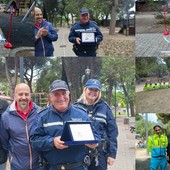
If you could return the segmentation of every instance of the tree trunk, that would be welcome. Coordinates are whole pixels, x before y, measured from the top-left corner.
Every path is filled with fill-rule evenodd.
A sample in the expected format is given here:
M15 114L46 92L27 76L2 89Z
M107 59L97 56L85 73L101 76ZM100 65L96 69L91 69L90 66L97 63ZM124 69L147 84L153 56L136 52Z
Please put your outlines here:
M71 14L72 26L74 23L74 16L71 12Z
M129 100L129 95L127 90L124 84L125 83L122 83L122 87L126 98L128 99L127 102L130 106L131 116L134 117L135 115L134 107L134 103L130 98ZM127 111L128 111L128 110L127 109Z
M108 99L107 101L110 107L112 104L112 96L113 82L111 80L109 83L108 94L107 100ZM115 95L115 97L116 97L116 96ZM115 104L116 106L116 103Z
M131 117L135 117L135 115L134 102L133 101L129 101L131 113Z
M117 12L116 11L118 4L118 0L113 0L111 12L110 28L109 29L109 35L114 35L115 31L116 20L116 16Z
M106 27L108 26L108 16L110 15L107 14L105 19L104 22L103 26Z

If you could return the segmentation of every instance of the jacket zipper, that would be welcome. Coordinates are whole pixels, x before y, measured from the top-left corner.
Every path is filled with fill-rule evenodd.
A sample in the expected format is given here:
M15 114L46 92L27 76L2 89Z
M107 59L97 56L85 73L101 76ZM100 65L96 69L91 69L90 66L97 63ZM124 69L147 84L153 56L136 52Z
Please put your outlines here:
M44 43L42 37L43 36L40 37L43 49L43 54L44 56L42 57L45 57L45 48Z
M41 41L43 50L43 54L44 56L42 57L45 57L45 50L44 43L42 37L43 36L40 37ZM40 28L36 26L35 26L39 31Z
M14 155L13 148L11 152L11 157L9 161L11 163L12 163Z
M31 147L29 141L28 129L28 125L26 120L25 123L25 127L26 133L28 144L30 157L30 170L32 170L32 152Z

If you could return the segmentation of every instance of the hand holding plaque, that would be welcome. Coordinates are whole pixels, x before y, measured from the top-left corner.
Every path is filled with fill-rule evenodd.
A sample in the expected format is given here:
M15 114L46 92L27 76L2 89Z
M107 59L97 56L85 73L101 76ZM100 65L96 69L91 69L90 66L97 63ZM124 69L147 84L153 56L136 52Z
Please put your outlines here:
M81 35L81 43L87 43L85 44L92 43L96 43L95 33L93 32L82 32Z
M66 145L78 145L89 144L93 144L98 143L97 139L96 141L92 130L91 123L92 122L79 122L67 121L64 127L63 133L61 137L61 140L65 142Z

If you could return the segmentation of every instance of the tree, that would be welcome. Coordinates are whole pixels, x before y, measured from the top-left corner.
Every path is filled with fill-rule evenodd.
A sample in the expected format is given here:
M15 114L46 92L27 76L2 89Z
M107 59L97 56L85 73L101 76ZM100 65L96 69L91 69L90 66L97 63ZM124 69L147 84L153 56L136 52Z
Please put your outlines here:
M112 5L111 12L111 18L110 22L109 35L114 35L115 31L116 19L117 9L116 11L118 4L118 0L113 0L112 3L111 7Z
M38 58L36 58L24 57L24 71L23 76L24 74L24 80L26 81L29 86L31 90L32 93L33 91L32 86L33 82L33 78L34 79L40 74L42 70L46 68L48 59L44 58L43 61L41 58L41 60Z
M46 64L47 59L44 58L43 60L38 58L36 58L24 57L24 63L23 67L24 73L23 71L24 78L24 82L27 82L32 92L33 79L37 77L44 68L45 66L46 68L45 62ZM9 93L11 97L13 97L14 89L17 83L21 81L19 79L20 77L21 79L19 69L20 71L19 65L19 61L20 63L19 57L6 57L5 60L5 64L4 62L6 77L7 81L9 85Z
M87 79L83 82L82 79L83 75L85 75L85 71L87 67L90 69L90 73L88 77L89 78L98 78L100 74L100 68L101 59L99 58L89 58L87 61L87 58L63 57L65 58L57 58L52 60L48 60L46 66L43 66L43 69L37 78L36 82L35 91L36 92L48 92L49 90L49 85L56 79L61 79L67 82L68 85L71 92L71 99L74 103L79 98L83 90L84 84Z
M136 121L136 133L142 135L140 136L145 136L146 132L146 127L145 129L146 124L146 120L142 119L143 120ZM148 124L148 135L153 135L154 131L153 132L153 128L155 124L149 121Z
M101 60L102 59L98 58L91 57L87 59L86 57L77 59L78 58L67 57L69 58L62 58L62 70L63 74L62 76L63 78L69 85L71 92L71 97L73 102L75 102L80 96L82 92L84 85L82 79L83 75L85 75L85 71L87 68L87 66L90 70L90 73L88 78L99 78L100 74L100 70Z
M56 58L52 60L48 60L48 65L47 63L45 68L44 66L43 69L40 74L37 78L36 84L35 87L35 92L47 92L48 94L49 90L49 87L52 82L57 79L61 79L62 75L62 70L61 72L62 68L61 58Z
M142 114L141 116L138 112L135 117L135 120L138 121L143 120Z
M128 60L125 58L103 58L102 70L105 70L103 71L102 72L102 78L101 78L104 84L108 85L108 98L107 103L108 101L109 105L112 105L111 101L112 95L112 90L115 84L116 83L120 84L123 89L124 94L126 98L127 109L128 111L128 106L130 105L131 112L131 116L134 116L135 114L134 105L135 95L134 91L135 87L134 77L135 71L134 72L135 68L134 60L133 58L129 58Z
M145 77L149 76L150 73L155 72L156 74L158 67L158 63L157 65L156 58L154 57L149 57L151 58L145 57L139 57L137 58L136 59L136 75L140 77Z
M165 114L163 113L158 113L156 114L157 116L159 121L162 122L163 126L162 127L165 131L167 136L170 137L170 127L169 129L170 125L170 113Z

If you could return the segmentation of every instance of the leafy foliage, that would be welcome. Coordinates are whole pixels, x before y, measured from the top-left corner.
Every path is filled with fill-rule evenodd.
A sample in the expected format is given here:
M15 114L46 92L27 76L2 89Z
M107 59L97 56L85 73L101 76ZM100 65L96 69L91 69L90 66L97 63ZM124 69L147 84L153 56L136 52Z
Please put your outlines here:
M146 120L142 119L143 120L136 121L136 132L137 134L141 134L142 137L144 135L145 137L146 131ZM155 124L149 121L148 124L148 135L152 135L154 131L153 132L153 127Z
M163 127L162 127L166 132L167 136L170 137L170 127L169 129L170 125L170 114L168 113L169 114L160 113L155 114L157 115L158 119L159 120L163 123Z
M139 57L137 58L136 59L136 75L140 77L146 77L154 74L156 76L160 77L166 73L168 69L167 65L163 63L158 63L158 59L154 57Z
M49 90L49 87L52 82L53 81L57 79L61 79L61 74L62 76L61 69L62 71L61 59L59 58L57 58L53 60L48 60L48 64L45 65L36 82L36 84L35 91L38 92L47 92L48 94Z
M135 99L135 92L134 94L135 85L134 81L135 69L134 59L133 58L129 58L128 60L125 58L104 58L103 61L102 70L104 70L102 73L102 78L103 82L107 87L108 85L109 92L107 93L112 94L112 90L115 83L120 85L122 87L126 100L127 105L132 104L132 106L134 106L133 102ZM111 94L108 99L108 102L111 106ZM135 112L134 111L134 108L131 108L131 113Z

